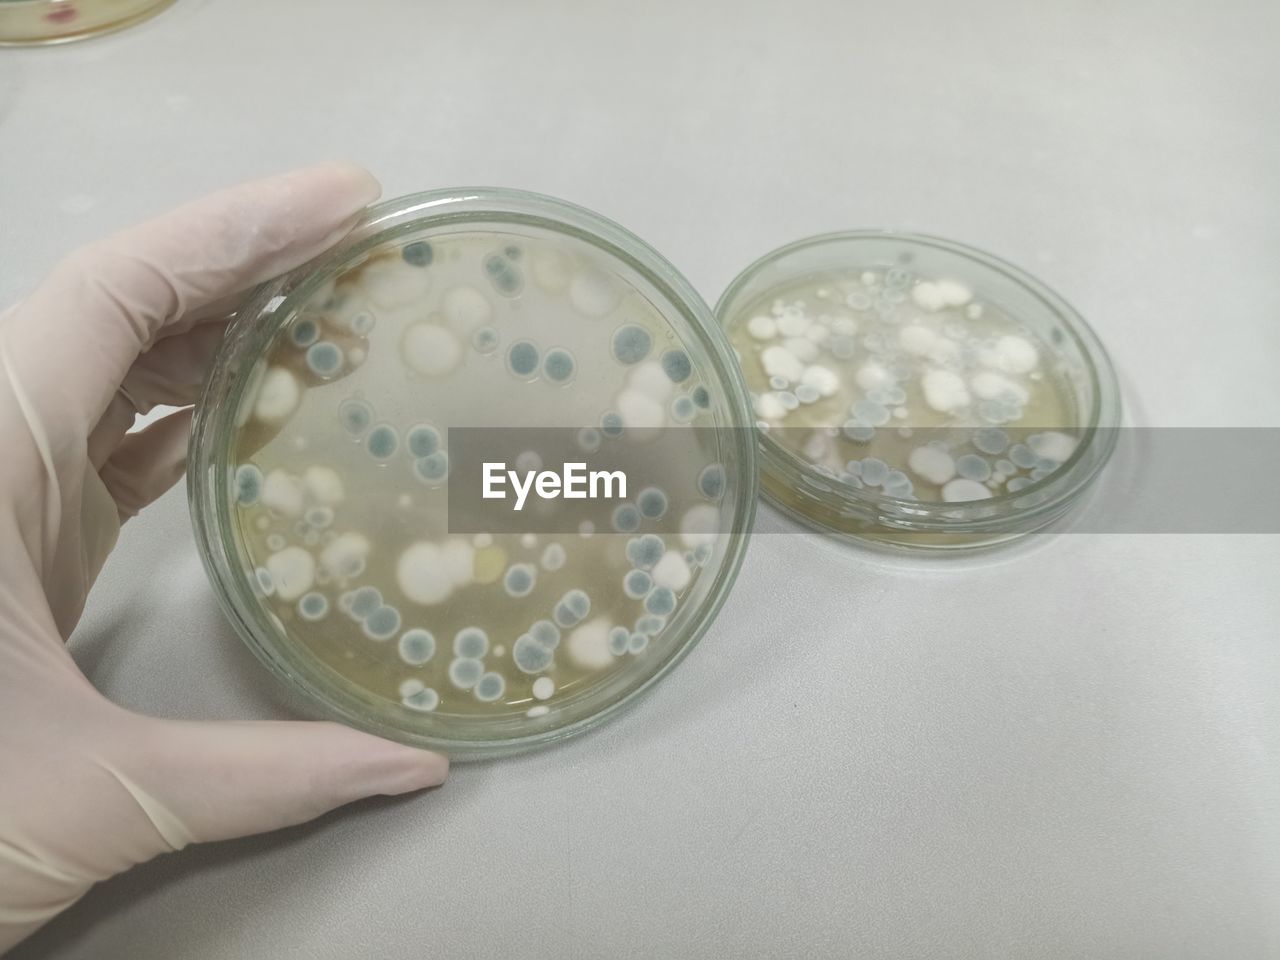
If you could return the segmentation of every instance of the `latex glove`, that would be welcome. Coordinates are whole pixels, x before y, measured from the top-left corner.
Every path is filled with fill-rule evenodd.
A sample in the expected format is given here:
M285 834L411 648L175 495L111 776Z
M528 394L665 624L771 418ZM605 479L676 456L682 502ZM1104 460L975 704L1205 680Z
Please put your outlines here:
M189 842L231 838L302 822L359 797L407 792L440 783L448 772L445 758L376 738L336 724L313 722L194 722L150 718L126 711L103 698L77 669L63 645L124 520L168 489L183 473L190 411L171 414L138 433L126 434L136 415L158 404L191 404L222 333L228 307L248 288L307 261L340 239L381 191L375 179L355 166L330 164L230 189L74 253L23 301L0 316L0 757L0 953L83 895L96 882Z

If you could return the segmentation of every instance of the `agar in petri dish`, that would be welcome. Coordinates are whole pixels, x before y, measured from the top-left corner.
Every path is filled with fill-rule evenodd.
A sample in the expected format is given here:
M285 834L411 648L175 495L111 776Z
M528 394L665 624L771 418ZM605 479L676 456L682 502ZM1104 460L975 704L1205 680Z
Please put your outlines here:
M832 532L917 546L964 546L1006 539L1044 523L1083 489L1109 453L1118 416L1118 399L1108 358L1081 318L1029 276L959 244L906 235L855 233L805 240L767 256L739 277L719 308L745 375L764 448L765 492L788 512Z
M401 218L388 228L374 222L344 251L299 276L292 295L268 297L260 316L230 334L192 443L211 471L193 470L193 508L214 582L252 646L278 673L344 718L386 734L467 754L515 749L560 736L608 712L674 663L713 618L737 571L754 507L754 461L747 401L724 337L694 293L648 280L631 256L556 219L579 210L522 194L504 215L500 191L470 217ZM627 464L627 492L578 503L529 496L537 525L457 529L459 428L498 428L521 450L506 467L542 474L572 456ZM382 208L384 218L412 205L394 201ZM543 217L516 216L531 202ZM204 476L228 476L226 485L205 484Z

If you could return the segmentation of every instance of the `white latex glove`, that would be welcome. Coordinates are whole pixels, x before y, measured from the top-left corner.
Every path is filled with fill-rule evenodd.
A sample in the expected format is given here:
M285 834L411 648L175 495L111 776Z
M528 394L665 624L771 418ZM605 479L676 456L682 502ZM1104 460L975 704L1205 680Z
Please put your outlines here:
M231 838L299 823L355 799L377 794L397 794L439 784L447 773L447 759L332 724L315 722L194 722L151 718L126 711L103 698L78 670L63 645L123 522L167 489L183 474L190 411L175 413L132 435L133 416L158 404L191 404L223 331L227 310L247 288L303 263L340 239L381 189L371 176L355 166L329 164L227 190L72 254L26 299L0 316L0 953L82 896L96 882L187 843Z

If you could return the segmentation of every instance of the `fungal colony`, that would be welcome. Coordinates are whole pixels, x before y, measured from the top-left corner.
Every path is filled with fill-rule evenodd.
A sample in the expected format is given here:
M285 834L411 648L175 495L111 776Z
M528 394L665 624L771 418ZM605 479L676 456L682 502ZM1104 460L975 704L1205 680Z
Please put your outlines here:
M329 278L290 313L260 362L238 408L232 489L240 554L257 599L288 643L405 723L417 716L519 717L553 726L560 706L612 682L642 658L661 658L708 595L724 557L728 480L712 431L675 430L678 453L633 482L627 500L606 504L598 517L557 533L449 533L450 429L461 426L568 427L584 459L613 445L632 448L641 458L656 434L674 427L721 425L727 413L674 325L626 273L585 243L537 227L442 229L384 243ZM541 452L531 448L515 464L524 471L540 467Z
M777 287L747 304L729 323L729 333L750 387L758 426L787 451L827 477L898 500L943 503L976 501L1022 490L1052 474L1071 458L1078 441L1072 422L1074 407L1070 373L1053 345L959 281L917 275L902 267L876 267L829 272Z

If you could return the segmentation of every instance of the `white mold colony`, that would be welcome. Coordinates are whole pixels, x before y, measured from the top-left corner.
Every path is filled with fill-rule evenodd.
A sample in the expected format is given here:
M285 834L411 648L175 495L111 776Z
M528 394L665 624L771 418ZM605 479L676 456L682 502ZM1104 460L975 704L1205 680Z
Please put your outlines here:
M778 288L752 302L731 322L729 331L750 388L758 425L781 445L829 476L897 499L936 502L972 501L1018 491L1050 475L1070 457L1077 443L1069 372L1049 344L957 280L918 277L903 268L847 269Z
M519 716L554 726L558 705L675 642L667 626L682 609L701 604L722 556L725 471L705 442L711 431L683 431L680 471L632 485L628 502L608 505L600 519L559 535L451 535L446 531L447 429L456 426L573 427L585 459L606 444L644 444L662 427L723 425L713 389L701 379L678 334L657 308L583 243L521 227L519 232L442 232L386 245L330 280L286 325L242 401L234 490L241 538L255 589L292 641L357 687L382 698L403 723L420 713ZM536 468L542 460L535 449L521 456L518 468Z

